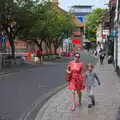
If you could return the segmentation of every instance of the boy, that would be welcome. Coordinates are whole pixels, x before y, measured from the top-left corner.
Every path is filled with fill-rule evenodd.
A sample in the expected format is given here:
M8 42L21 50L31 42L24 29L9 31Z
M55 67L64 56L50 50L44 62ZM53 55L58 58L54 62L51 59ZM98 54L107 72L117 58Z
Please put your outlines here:
M95 80L97 80L98 84L99 85L100 85L100 81L96 73L94 72L93 71L94 66L92 64L88 64L87 67L87 71L85 76L86 80L86 84L88 96L88 108L90 108L94 106L95 106L95 98L93 94L93 88L95 84Z

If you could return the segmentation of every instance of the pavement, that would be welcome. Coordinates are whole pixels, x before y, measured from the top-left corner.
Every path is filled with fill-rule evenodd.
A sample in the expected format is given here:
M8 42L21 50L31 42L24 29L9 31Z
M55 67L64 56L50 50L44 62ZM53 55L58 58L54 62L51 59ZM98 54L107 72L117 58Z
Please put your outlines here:
M120 120L120 79L116 74L116 72L114 72L114 69L112 65L111 64L107 64L106 60L104 64L105 65L100 65L98 62L95 68L95 70L97 73L101 81L101 86L96 87L94 91L95 92L96 100L96 106L90 109L88 109L88 107L86 91L83 92L83 95L82 106L77 108L76 111L73 112L68 109L68 108L71 104L71 102L68 96L69 96L69 91L65 88L60 91L48 100L42 107L37 115L36 119L34 120L97 120Z

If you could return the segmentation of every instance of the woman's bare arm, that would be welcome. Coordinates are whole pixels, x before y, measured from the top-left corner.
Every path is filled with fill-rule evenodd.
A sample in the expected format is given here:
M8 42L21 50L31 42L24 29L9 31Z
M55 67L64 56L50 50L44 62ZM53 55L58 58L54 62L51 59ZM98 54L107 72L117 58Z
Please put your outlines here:
M69 63L66 68L66 71L69 75L71 72Z

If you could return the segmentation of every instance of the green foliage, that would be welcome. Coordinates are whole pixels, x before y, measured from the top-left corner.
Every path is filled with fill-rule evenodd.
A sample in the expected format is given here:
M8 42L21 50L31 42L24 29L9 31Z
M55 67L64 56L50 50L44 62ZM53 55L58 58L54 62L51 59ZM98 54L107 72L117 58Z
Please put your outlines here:
M27 40L25 39L33 40L39 46L41 46L43 40L44 41L50 43L48 44L55 43L56 47L60 44L63 38L63 34L68 37L71 32L74 25L73 23L72 16L65 12L63 12L58 8L52 5L51 2L48 2L45 0L38 3L38 0L0 0L0 21L1 27L0 25L1 30L5 30L8 36L12 50L12 51L14 55L15 50L14 43L16 36L20 38L20 39ZM13 25L11 25L12 22L16 23Z
M89 41L94 41L97 40L93 37L89 37Z
M16 36L18 36L20 31L22 31L25 27L29 28L33 22L34 18L32 13L32 9L36 3L34 0L34 2L31 0L0 0L0 29L1 31L5 31L5 32L7 35L8 36L12 51L13 58L14 56L15 48L14 43L14 39L15 41Z
M96 38L96 33L97 27L101 21L102 16L103 16L106 11L106 9L96 8L98 9L93 10L90 14L86 16L86 21L87 31L86 35L89 40L95 40Z
M46 1L42 2L33 9L34 12L33 12L36 19L33 24L32 24L30 29L28 29L28 26L21 35L25 38L28 39L28 38L31 39L40 47L41 42L45 41L46 42L50 45L51 43L55 44L56 47L58 47L62 41L63 37L63 33L65 37L66 36L70 36L69 35L71 32L74 25L73 22L72 17L67 13L62 12L59 8L53 6L50 2L44 2Z

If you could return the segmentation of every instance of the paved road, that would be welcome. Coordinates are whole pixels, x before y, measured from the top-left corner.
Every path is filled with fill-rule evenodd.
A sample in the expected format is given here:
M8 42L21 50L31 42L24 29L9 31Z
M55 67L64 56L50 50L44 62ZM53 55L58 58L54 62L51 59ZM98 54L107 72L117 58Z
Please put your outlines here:
M28 70L26 70L10 74L2 76L0 76L0 120L17 120L24 112L28 110L29 107L39 99L45 94L51 90L56 87L64 84L64 70L66 63L67 62L61 62L63 63L58 63L45 65ZM88 56L87 52L86 54L82 55L81 59L85 61L86 62L92 62L95 64L97 60L95 60L95 58Z

